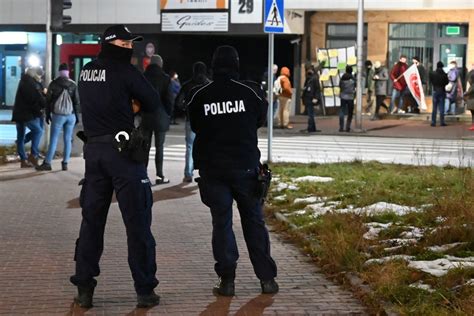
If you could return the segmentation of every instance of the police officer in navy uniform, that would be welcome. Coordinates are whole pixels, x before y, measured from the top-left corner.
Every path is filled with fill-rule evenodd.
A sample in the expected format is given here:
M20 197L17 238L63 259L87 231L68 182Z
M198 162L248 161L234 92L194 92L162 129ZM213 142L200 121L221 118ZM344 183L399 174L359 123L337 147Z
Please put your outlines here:
M264 222L260 197L256 194L258 182L258 169L260 154L258 147L257 129L262 126L266 118L267 102L250 87L238 80L239 60L237 51L232 46L219 46L214 53L212 63L213 81L197 89L188 102L191 127L196 134L193 151L195 169L199 169L200 180L198 181L202 202L210 208L213 228L212 237L212 245L215 262L215 270L220 279L213 289L218 295L233 296L235 292L234 282L239 254L232 226L233 199L237 202L246 243L255 273L260 280L262 293L278 293L278 285L274 279L277 274L277 267L270 254L269 235Z
M134 35L123 25L116 25L108 28L103 34L100 53L97 59L85 65L81 71L79 83L79 92L81 100L84 131L87 141L84 148L85 176L80 196L82 211L82 221L75 251L76 270L70 281L78 287L78 294L75 298L75 302L82 307L91 308L94 289L97 283L95 279L100 273L99 262L102 253L105 224L113 192L115 192L126 228L128 247L128 260L132 275L137 296L138 307L149 307L159 304L159 296L155 294L154 289L158 284L156 276L155 241L150 229L151 224L152 192L144 163L135 161L120 151L116 141L125 142L134 128L134 114L132 108L132 99L141 102L141 111L154 112L161 101L159 95L143 76L131 63L134 41L142 40L142 37Z

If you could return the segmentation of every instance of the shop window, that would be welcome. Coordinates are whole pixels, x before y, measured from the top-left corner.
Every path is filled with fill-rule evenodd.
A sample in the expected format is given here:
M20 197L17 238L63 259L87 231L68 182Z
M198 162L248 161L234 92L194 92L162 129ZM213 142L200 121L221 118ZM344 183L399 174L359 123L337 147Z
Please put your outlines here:
M327 24L326 48L343 48L357 45L357 24ZM363 59L366 60L367 56L367 22L364 25L364 32L363 55Z

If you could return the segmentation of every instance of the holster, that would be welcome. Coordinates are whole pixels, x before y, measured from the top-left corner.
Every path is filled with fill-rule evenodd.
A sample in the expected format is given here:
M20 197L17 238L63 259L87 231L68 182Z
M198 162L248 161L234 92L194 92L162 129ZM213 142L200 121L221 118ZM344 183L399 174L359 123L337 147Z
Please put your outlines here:
M262 205L264 204L266 199L271 182L272 176L272 172L269 168L267 164L259 164L258 180L257 195L260 200Z

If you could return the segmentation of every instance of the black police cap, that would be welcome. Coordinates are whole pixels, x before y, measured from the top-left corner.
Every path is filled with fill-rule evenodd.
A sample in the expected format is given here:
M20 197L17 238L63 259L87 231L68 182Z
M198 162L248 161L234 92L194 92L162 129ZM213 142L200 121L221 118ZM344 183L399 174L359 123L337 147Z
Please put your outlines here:
M118 25L114 25L107 28L104 32L101 38L102 42L109 42L117 39L131 41L142 41L144 37L134 34L132 34L126 26L122 24Z

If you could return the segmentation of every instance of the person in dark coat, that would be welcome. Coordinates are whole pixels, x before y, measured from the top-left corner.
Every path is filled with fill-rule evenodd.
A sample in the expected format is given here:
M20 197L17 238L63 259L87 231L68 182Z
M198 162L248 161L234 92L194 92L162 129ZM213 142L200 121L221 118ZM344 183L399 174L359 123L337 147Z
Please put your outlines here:
M212 219L212 245L215 262L214 268L219 280L214 289L216 294L224 296L233 296L235 292L235 278L239 254L232 226L233 201L235 200L238 208L249 254L255 273L259 279L263 294L276 294L280 288L274 279L277 275L277 268L270 252L270 242L262 211L261 195L258 191L258 183L260 152L257 145L258 141L257 131L263 124L266 118L268 103L254 89L238 79L239 73L239 57L237 51L232 46L220 46L215 50L212 61L213 82L198 88L192 95L188 104L191 127L196 134L193 155L195 166L199 171L200 178L198 182L202 202L210 208Z
M341 105L339 113L339 132L344 132L342 131L350 132L354 108L355 86L356 84L355 79L352 74L353 70L351 66L346 66L346 70L342 77L341 77L339 86L340 88L340 93ZM347 116L346 128L344 130L344 120L346 114Z
M46 110L46 123L51 125L51 131L49 147L45 158L42 165L35 168L39 171L47 171L52 170L51 163L55 153L59 136L62 130L63 134L64 146L62 165L62 170L67 170L67 167L71 152L74 126L79 122L78 114L79 106L79 95L76 83L69 78L69 70L67 64L64 63L59 66L59 76L50 83L46 97L47 101ZM70 102L71 107L69 113L56 113L55 106L56 102L61 102L62 91L66 91L70 99L64 102Z
M373 77L374 87L376 99L376 106L375 111L371 119L372 120L376 120L380 118L379 115L380 108L383 107L388 111L388 108L384 101L386 97L387 90L388 72L386 68L382 65L380 61L375 61L374 66L374 73Z
M43 112L46 104L46 100L43 91L43 87L41 83L44 72L39 66L27 69L26 73L22 75L17 91L12 116L12 121L16 122L17 136L16 145L17 143L17 151L21 160L20 168L24 168L38 166L39 146L43 132ZM26 155L24 143L25 143L25 131L27 127L31 132L31 152L29 156Z
M85 64L81 70L78 83L84 131L82 139L86 141L84 148L85 171L79 200L82 211L82 220L74 254L75 270L69 281L77 287L78 294L73 301L81 308L91 308L93 304L93 295L101 269L99 264L104 250L104 234L111 201L114 192L126 230L128 250L128 261L134 283L138 308L149 308L159 304L160 298L154 291L159 282L156 277L156 242L151 231L153 197L143 155L147 148L140 125L137 128L135 111L132 105L132 99L140 103L140 112L154 112L161 103L160 96L135 66L131 64L134 42L143 38L132 33L125 25L112 25L105 30L101 39L101 50L97 59ZM123 275L115 274L111 282L119 282Z
M444 65L440 60L437 64L437 69L430 72L429 77L431 83L433 87L433 108L432 113L431 126L436 126L436 119L438 108L440 113L440 120L441 126L446 126L444 119L445 114L444 107L446 95L446 91L445 88L449 81L447 74L443 70Z
M163 168L164 152L164 146L166 134L169 129L171 113L173 109L173 104L171 94L171 79L163 70L163 60L160 55L153 55L150 60L150 64L144 72L144 76L159 93L161 98L162 106L159 107L158 110L152 113L143 113L143 119L144 129L147 130L149 142L151 145L151 140L154 133L156 151L155 156L156 178L155 184L161 184L170 183L169 179L164 176ZM148 159L147 157L146 165L148 166Z
M321 89L319 80L319 76L315 70L314 67L310 67L307 72L305 81L303 89L302 98L303 103L307 110L308 122L307 129L300 131L309 133L320 132L316 127L315 118L314 107L321 102Z
M189 99L192 92L198 87L208 84L210 80L207 76L207 66L202 62L199 61L193 64L193 74L192 78L183 84L175 100L175 109L179 109L185 113L185 140L186 144L185 163L184 175L183 182L192 182L194 167L192 155L194 139L195 139L195 133L191 129L188 112L186 104Z

